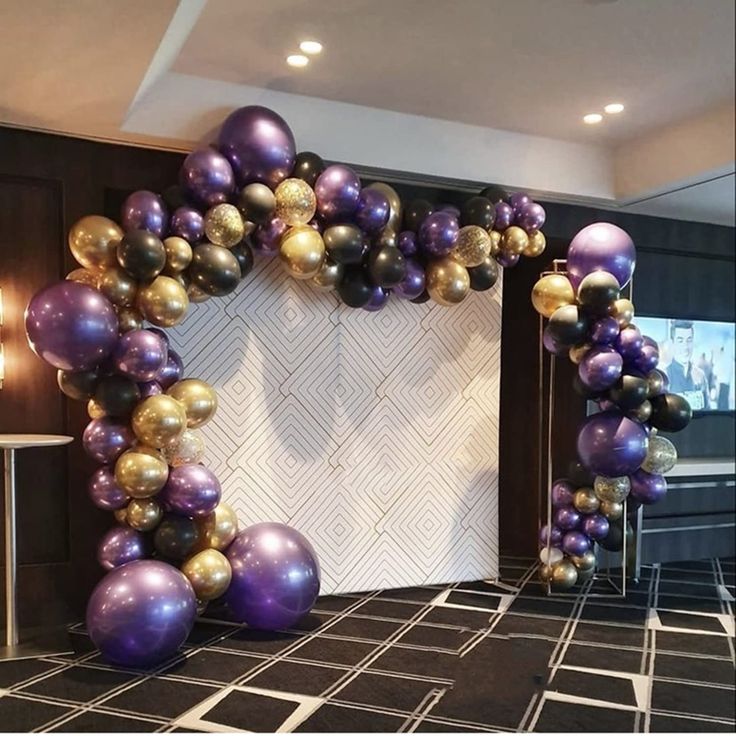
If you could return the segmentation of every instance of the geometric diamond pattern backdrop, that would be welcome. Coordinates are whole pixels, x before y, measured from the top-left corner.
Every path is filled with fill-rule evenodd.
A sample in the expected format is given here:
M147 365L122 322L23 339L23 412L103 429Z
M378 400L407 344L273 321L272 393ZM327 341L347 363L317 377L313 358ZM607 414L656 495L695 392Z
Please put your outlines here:
M222 483L224 500L233 505L243 525L269 520L285 522L298 528L315 545L322 567L322 593L349 592L480 579L497 575L497 507L501 313L501 282L490 293L472 294L459 305L449 309L432 304L416 305L395 298L378 314L341 307L335 297L286 276L278 259L260 258L254 270L234 294L195 305L183 325L171 330L172 345L185 359L185 375L199 377L215 385L220 401L216 418L201 430L207 445L206 462Z

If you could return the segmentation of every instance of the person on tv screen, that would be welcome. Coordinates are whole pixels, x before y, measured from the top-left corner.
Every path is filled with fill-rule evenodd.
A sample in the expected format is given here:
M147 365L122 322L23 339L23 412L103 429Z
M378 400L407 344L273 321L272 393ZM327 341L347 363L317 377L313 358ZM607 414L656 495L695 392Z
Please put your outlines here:
M672 320L670 328L670 337L672 342L673 358L671 362L665 369L669 379L669 391L684 396L690 404L693 410L701 410L710 408L708 384L707 378L702 368L693 361L695 330L692 322L684 320Z

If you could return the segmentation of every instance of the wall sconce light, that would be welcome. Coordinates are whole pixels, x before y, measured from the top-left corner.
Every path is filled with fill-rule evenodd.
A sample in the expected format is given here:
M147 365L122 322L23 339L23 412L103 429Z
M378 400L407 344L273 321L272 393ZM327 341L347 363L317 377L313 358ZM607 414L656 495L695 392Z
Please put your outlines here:
M2 340L2 334L3 320L4 314L3 307L2 288L0 288L0 389L2 389L4 380L5 370L4 352Z

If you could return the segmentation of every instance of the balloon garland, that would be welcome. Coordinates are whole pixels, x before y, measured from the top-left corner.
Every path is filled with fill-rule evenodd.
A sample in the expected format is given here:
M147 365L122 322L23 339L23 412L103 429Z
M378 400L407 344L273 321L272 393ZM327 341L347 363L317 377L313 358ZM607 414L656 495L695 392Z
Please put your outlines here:
M202 463L205 447L197 429L214 417L218 402L214 388L198 378L185 377L183 364L162 329L182 322L190 304L231 293L254 266L254 254L279 256L288 274L324 290L334 290L348 307L377 311L393 296L419 304L431 299L445 307L459 303L473 291L492 289L500 267L513 267L523 255L534 257L545 251L544 209L524 193L508 194L492 185L457 208L416 199L403 206L396 190L382 182L363 187L357 173L343 164L327 165L313 152L296 153L294 137L285 120L269 109L253 106L235 110L223 123L216 146L197 149L184 159L178 184L161 195L145 190L133 192L123 203L120 224L99 215L84 216L69 231L69 248L80 267L34 296L26 309L27 340L37 355L56 368L59 388L67 397L86 402L90 420L81 438L87 454L100 464L89 481L89 494L96 507L113 512L117 523L98 544L98 560L107 573L94 590L87 607L87 626L92 640L109 662L135 667L152 665L172 655L187 637L195 619L214 600L234 620L260 629L288 629L312 607L319 591L319 564L312 546L300 533L283 524L261 523L240 531L234 511L222 501L219 481Z
M577 435L577 459L571 463L567 478L556 479L549 490L553 514L551 522L540 529L540 579L556 590L565 590L592 577L596 568L595 543L610 551L621 551L625 534L630 538L634 532L623 518L624 499L631 510L664 498L668 487L663 475L674 467L678 457L673 443L657 433L682 431L692 418L691 407L683 397L667 392L668 377L657 368L659 357L657 343L634 326L634 304L621 296L621 290L630 282L635 266L635 245L626 232L610 223L595 223L580 230L571 241L567 254L567 273L549 273L536 282L531 297L535 310L549 321L542 332L545 349L557 357L566 356L579 367L573 383L578 394L597 403L601 411L586 418Z

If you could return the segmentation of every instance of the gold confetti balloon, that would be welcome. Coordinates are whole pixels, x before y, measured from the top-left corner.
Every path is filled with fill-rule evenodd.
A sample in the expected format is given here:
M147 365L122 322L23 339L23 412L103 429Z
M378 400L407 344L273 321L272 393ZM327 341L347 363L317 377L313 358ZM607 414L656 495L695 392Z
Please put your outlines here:
M633 303L628 299L623 298L614 301L612 308L611 315L615 318L622 329L630 325L634 317L635 312Z
M67 280L73 281L84 284L96 289L99 285L100 273L86 268L77 268L67 274L65 278Z
M185 379L175 383L168 389L167 394L181 403L184 407L187 419L187 427L192 428L197 428L209 421L215 414L218 404L217 394L214 388L200 379Z
M226 503L220 502L212 513L198 521L199 531L199 538L198 549L205 549L210 548L222 551L232 542L238 532L238 521L235 511Z
M166 264L164 268L164 274L174 276L182 272L188 267L192 260L193 252L191 246L187 241L180 237L174 236L165 239L163 243L166 254Z
M155 498L141 498L131 500L126 508L126 523L133 528L142 532L152 531L160 522L163 516L163 511L161 506Z
M153 448L161 448L177 440L186 428L187 416L183 405L170 396L162 394L148 397L139 403L134 409L131 422L134 433L141 442Z
M205 234L210 242L227 248L237 245L243 238L245 234L244 221L238 209L233 205L225 203L211 208L205 215L204 220Z
M100 276L98 287L101 293L114 305L120 307L130 307L134 304L138 288L138 281L118 265L114 265L103 270Z
M602 502L607 502L619 504L627 497L630 490L630 480L628 476L614 477L596 476L594 480L593 490L597 498Z
M162 450L163 457L170 466L175 467L188 464L197 464L203 459L205 451L205 445L200 433L190 429L186 429L175 441L166 445Z
M74 257L83 267L91 269L102 269L115 264L117 257L117 246L123 235L122 229L113 221L105 217L97 215L90 215L82 218L75 223L70 230L68 240L70 249Z
M318 288L324 290L328 290L336 288L341 281L344 273L344 265L325 259L318 272L312 279L312 283Z
M533 287L531 299L535 310L545 318L549 318L561 306L571 305L575 303L575 292L571 283L565 275L556 273L546 275L539 279Z
M171 327L180 323L185 316L189 305L189 299L183 286L176 280L168 276L161 275L139 288L136 304L144 318L153 324L160 327Z
M154 450L136 447L123 453L118 459L115 465L115 479L117 484L129 495L133 498L148 498L159 492L165 484L168 478L168 466L159 453Z
M313 190L306 181L296 178L290 178L282 181L275 190L275 216L290 226L306 225L314 216L316 211L316 197Z
M431 260L427 266L426 273L426 287L429 294L434 301L444 306L452 306L462 301L467 295L470 289L470 277L466 268L452 258L446 257L444 258Z
M523 229L517 226L509 226L503 233L501 237L501 250L505 252L520 255L529 247L529 237Z
M183 563L181 571L191 584L198 599L208 601L219 597L226 591L231 581L232 573L229 561L221 552L213 549L207 549L195 554Z
M292 228L282 237L280 247L280 258L287 272L295 278L302 280L313 278L319 273L326 254L324 242L321 235L309 225L301 225Z
M466 267L474 267L479 265L490 255L491 249L491 239L487 232L482 228L476 225L467 225L459 229L456 245L450 254L451 258Z
M676 465L678 457L676 449L672 442L664 437L658 435L650 438L647 454L641 468L646 472L654 474L664 474L671 470Z
M522 254L527 257L537 257L545 251L546 247L546 239L544 235L541 231L537 230L528 235L528 244Z
M582 488L575 492L573 499L573 505L575 509L584 514L592 514L599 510L600 501L594 492L592 488Z

